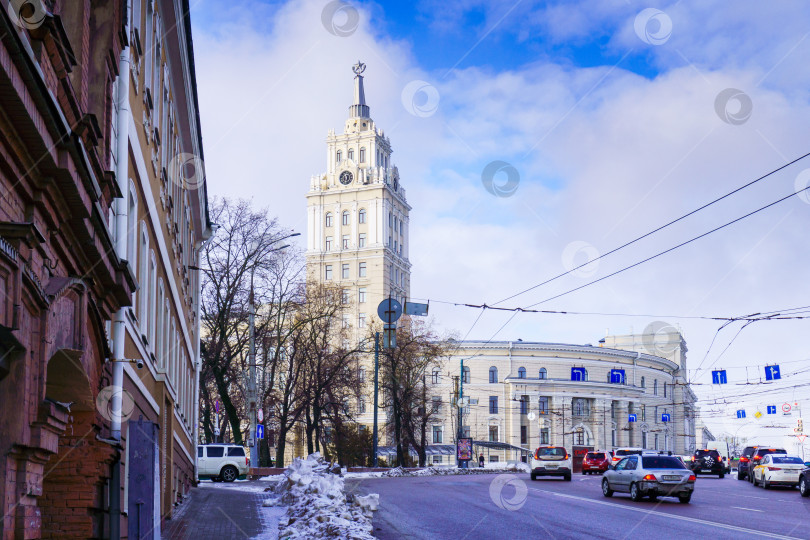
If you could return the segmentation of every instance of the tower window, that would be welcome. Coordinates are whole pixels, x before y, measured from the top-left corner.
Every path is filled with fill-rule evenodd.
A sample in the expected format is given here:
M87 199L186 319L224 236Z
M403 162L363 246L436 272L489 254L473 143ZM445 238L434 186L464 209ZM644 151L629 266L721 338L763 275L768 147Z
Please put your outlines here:
M325 216L325 226L328 227L332 227L333 225L333 217L332 213L328 212L327 212Z
M367 271L366 272L366 267L367 263L365 262L361 262L359 263L358 272L358 276L361 277L366 277Z
M353 149L349 149L347 153L347 156L349 160L353 160L354 158L354 153Z
M342 153L339 149L336 153L336 162L339 164L342 160Z
M344 226L348 226L349 224L349 213L348 211L344 211L342 214L342 225Z
M366 223L366 210L364 209L360 209L358 215L358 223L362 224Z
M359 161L360 163L364 163L365 161L366 152L365 148L361 148L359 152Z

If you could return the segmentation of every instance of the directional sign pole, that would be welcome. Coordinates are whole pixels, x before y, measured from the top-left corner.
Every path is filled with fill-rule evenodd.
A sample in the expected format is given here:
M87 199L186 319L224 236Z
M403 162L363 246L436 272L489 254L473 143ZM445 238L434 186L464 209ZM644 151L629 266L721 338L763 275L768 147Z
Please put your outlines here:
M373 423L373 466L378 467L378 386L379 364L380 342L380 332L375 332L375 361L374 384L374 400Z

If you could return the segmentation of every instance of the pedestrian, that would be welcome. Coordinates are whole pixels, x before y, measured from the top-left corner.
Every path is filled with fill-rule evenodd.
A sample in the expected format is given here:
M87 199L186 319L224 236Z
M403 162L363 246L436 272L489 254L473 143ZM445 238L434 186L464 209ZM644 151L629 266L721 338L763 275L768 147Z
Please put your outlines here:
M482 469L484 466L484 464L485 462L483 454L480 454L479 457L479 465Z

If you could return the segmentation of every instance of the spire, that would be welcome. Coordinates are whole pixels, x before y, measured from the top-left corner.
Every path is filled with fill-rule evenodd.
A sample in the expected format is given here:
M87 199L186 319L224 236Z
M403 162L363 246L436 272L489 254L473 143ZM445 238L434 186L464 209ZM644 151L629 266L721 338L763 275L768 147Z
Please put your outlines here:
M352 117L370 118L369 107L366 105L362 73L365 71L366 65L359 61L351 68L355 74L354 99L353 103L350 107L350 113Z

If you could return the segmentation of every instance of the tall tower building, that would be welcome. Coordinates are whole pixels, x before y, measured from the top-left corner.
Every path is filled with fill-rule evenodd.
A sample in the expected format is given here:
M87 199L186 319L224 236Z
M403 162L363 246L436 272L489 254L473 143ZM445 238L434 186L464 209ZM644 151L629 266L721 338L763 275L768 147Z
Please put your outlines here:
M354 66L354 97L342 135L330 130L327 137L327 172L312 177L308 198L308 213L307 271L310 280L339 285L350 308L345 316L344 324L358 331L353 333L359 337L376 314L378 303L390 296L403 302L409 296L411 264L408 259L409 241L409 206L397 170L391 160L392 148L389 140L373 121L365 97L363 72L366 66L359 62Z

